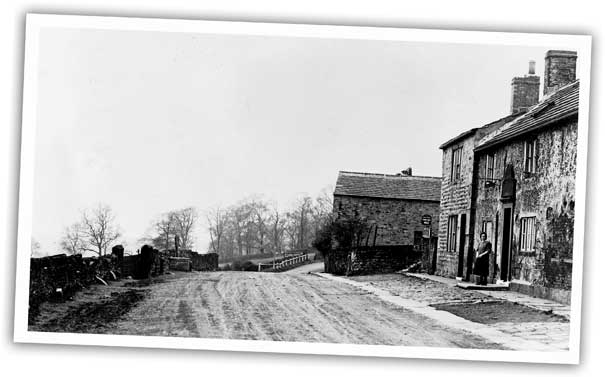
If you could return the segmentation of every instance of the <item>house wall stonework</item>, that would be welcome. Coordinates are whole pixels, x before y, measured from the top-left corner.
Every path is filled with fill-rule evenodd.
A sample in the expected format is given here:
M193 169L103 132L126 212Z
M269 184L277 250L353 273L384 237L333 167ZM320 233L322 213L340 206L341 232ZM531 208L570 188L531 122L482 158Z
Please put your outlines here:
M459 250L451 251L447 251L447 243L448 221L449 217L454 215L458 216L457 227L457 232L458 238L465 237L465 244L468 245L468 233L469 235L473 165L474 160L473 155L473 151L475 143L475 136L473 135L452 146L443 150L442 170L443 174L442 180L441 203L439 218L438 241L438 254L436 270L436 274L449 277L456 277L458 270ZM461 165L460 180L456 181L452 181L452 161L454 150L461 147ZM460 217L461 214L466 214L466 224L465 229L460 229L461 224Z
M475 156L479 172L484 171L488 153L495 155L495 178L502 178L504 169L508 163L513 165L516 182L516 189L513 207L513 228L511 248L511 278L531 286L549 288L551 297L560 301L568 301L571 286L575 194L577 126L577 117L558 124L540 132L479 153ZM492 243L494 251L490 266L490 275L495 279L501 277L500 262L502 240L503 204L501 200L501 186L499 181L495 181L493 185L487 185L480 179L477 183L476 214L476 224L474 232L475 249L483 221L490 221L493 225ZM533 251L520 251L521 223L524 217L535 217L535 247ZM524 173L525 140L537 140L537 159L535 173Z
M435 274L447 277L466 276L470 273L467 261L469 252L472 253L472 236L471 231L474 225L474 217L472 211L472 194L475 166L474 149L478 141L488 133L493 131L505 121L512 119L515 116L508 116L478 129L473 133L443 149L442 168L442 181L438 233L438 244L436 270ZM457 216L457 233L456 250L447 251L447 242L448 222L449 216ZM461 159L460 180L452 181L452 161L454 150L461 148ZM461 241L464 241L465 247L463 251L462 274L458 274ZM461 215L465 215L466 223L463 230L461 228Z
M379 198L359 197L335 195L333 210L337 219L352 219L356 218L367 219L369 223L373 223L377 225L378 230L376 238L376 246L414 245L414 232L422 232L425 226L421 222L422 216L429 214L432 218L432 234L436 236L438 227L439 201L406 200Z

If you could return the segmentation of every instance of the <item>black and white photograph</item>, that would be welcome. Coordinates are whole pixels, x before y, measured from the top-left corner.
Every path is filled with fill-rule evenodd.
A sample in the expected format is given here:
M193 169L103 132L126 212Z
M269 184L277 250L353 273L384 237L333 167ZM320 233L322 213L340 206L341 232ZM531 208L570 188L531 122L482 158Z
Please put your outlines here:
M16 342L389 357L575 364L579 361L591 50L591 36L581 35L138 18L28 14L26 22L14 335Z

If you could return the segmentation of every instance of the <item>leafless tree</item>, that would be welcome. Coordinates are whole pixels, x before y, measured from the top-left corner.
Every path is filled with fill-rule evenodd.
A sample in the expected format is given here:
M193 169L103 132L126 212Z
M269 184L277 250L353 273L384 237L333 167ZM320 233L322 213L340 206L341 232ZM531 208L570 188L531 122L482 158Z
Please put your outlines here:
M267 226L266 224L268 216L268 205L262 200L258 199L254 200L250 203L251 211L253 232L258 243L258 249L261 255L265 253Z
M219 254L223 254L222 243L226 230L228 218L228 213L224 210L219 207L216 207L208 212L206 216L211 240L210 245L210 249L215 253Z
M152 222L150 231L144 240L150 240L153 246L161 250L168 250L175 247L175 238L179 238L179 249L193 249L194 245L193 232L198 219L197 210L193 207L189 207L181 209L170 211L162 214Z
M214 208L206 213L210 236L209 250L216 252L222 257L226 257L273 253L280 254L287 250L309 248L322 224L329 216L332 210L332 200L330 192L325 188L314 200L309 196L305 196L298 199L290 211L281 211L276 204L268 201L259 196L248 197L225 209Z
M82 223L75 223L70 226L65 228L63 237L60 243L61 248L69 255L81 254L86 251L86 246L83 232Z
M309 218L311 213L313 201L310 197L306 196L298 199L293 209L289 214L290 221L292 222L292 229L296 234L296 244L291 246L300 249L305 248L310 241L309 232L312 229L309 225L310 220Z
M120 237L121 234L115 222L115 217L110 207L104 204L99 204L96 209L83 211L81 221L79 225L80 235L83 240L83 250L90 251L96 253L100 256L105 255L110 244Z
M286 225L286 219L284 215L282 215L277 207L272 209L272 212L268 220L270 227L269 229L272 249L274 254L280 254L283 252L284 242L284 236Z
M159 216L152 224L152 230L154 236L148 237L155 248L162 250L166 250L174 247L175 225L173 212L168 212Z
M185 249L193 249L194 244L193 231L198 218L197 210L193 207L189 207L171 212L171 215L174 227L174 231L180 241L180 248Z
M251 211L248 203L244 202L240 202L239 204L233 207L231 211L232 219L232 223L238 249L238 255L245 255L244 251L246 244L246 233L247 227L249 223Z

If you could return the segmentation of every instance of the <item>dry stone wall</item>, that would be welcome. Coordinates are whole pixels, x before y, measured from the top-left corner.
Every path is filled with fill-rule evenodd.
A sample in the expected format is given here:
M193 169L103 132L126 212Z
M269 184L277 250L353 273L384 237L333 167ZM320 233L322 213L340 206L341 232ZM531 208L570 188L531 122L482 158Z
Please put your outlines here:
M383 246L381 247L363 247L350 250L331 250L324 254L324 272L331 273L337 275L360 275L384 273L390 273L401 270L421 261L422 256L422 252L414 250L412 246Z

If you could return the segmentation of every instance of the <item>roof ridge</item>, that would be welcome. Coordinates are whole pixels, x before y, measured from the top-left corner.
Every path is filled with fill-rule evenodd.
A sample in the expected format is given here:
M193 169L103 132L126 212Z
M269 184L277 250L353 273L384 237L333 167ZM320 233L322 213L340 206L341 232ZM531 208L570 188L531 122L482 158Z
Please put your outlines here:
M339 171L339 174L355 174L365 176L374 177L378 177L401 178L422 178L437 179L441 180L443 178L441 177L430 176L414 175L400 175L396 174L378 173L365 172L343 171Z
M577 79L559 88L545 97L538 103L532 107L526 112L518 117L502 125L492 132L481 139L477 144L475 151L481 150L490 147L510 138L515 137L524 132L529 130L533 130L543 122L550 123L553 117L541 118L545 114L554 111L563 104L563 111L559 110L554 119L569 116L578 111L577 109L565 110L570 100L573 96L578 95L574 91L579 84L580 79ZM522 127L516 131L515 127Z

